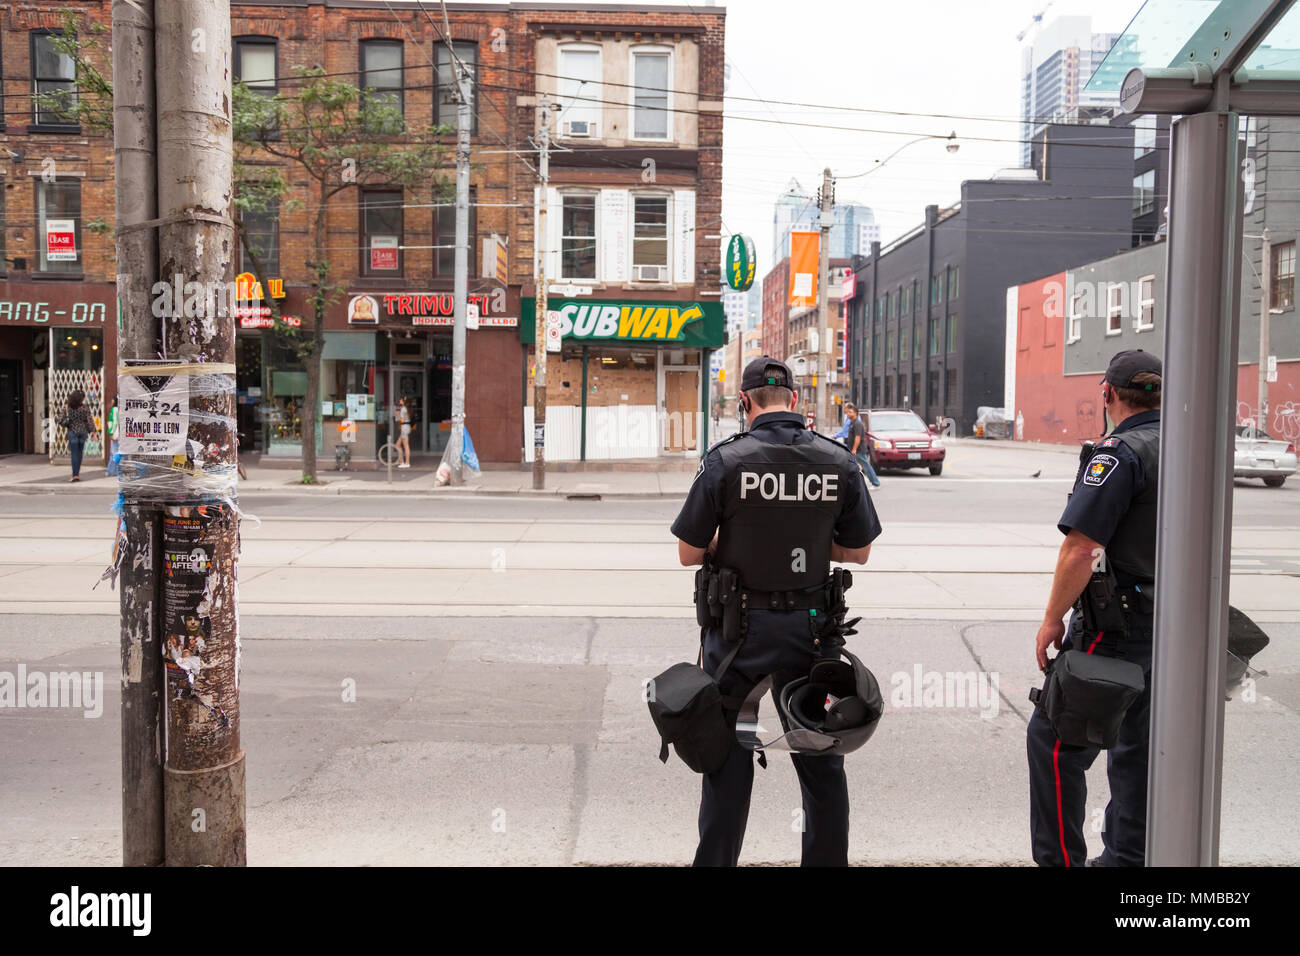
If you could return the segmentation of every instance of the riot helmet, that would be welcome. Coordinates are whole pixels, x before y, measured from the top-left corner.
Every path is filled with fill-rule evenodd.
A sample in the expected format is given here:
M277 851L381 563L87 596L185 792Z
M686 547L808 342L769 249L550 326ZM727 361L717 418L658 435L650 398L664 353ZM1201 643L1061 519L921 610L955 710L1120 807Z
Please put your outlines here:
M813 663L808 675L788 682L775 697L777 712L784 732L773 736L773 731L763 727L758 716L761 699L772 691L773 677L765 677L749 694L741 707L736 726L737 739L742 746L751 750L784 750L811 755L837 756L849 753L863 746L874 733L884 709L883 699L876 678L855 655L841 648L844 659L820 659Z

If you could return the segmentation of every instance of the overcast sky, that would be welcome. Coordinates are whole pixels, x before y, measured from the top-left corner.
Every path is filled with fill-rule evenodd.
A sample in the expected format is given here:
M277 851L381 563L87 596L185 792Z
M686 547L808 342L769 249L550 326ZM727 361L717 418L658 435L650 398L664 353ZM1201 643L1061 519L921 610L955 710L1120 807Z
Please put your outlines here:
M792 176L812 192L819 186L824 166L839 178L853 176L920 135L958 133L961 149L950 155L939 140L913 144L869 177L838 179L836 199L862 201L873 208L885 242L922 223L926 204L950 205L960 198L960 182L985 177L1004 167L1019 166L1020 56L1026 41L1016 40L1046 0L910 0L906 2L803 0L796 4L771 0L733 0L728 5L726 51L731 70L724 134L724 218L726 229L751 234L758 248L759 277L772 266L772 205ZM1044 23L1061 14L1092 14L1094 32L1121 32L1141 6L1141 0L1065 0L1051 4ZM949 114L953 119L757 104L730 98L744 97L920 114ZM853 132L799 127L796 122L851 127ZM961 137L989 137L1003 142L972 141ZM747 121L746 116L785 123Z
M926 204L950 205L960 198L960 183L1019 165L1020 52L1033 36L1016 39L1046 7L1045 24L1062 15L1091 15L1094 32L1121 32L1141 7L1140 0L866 0L735 0L715 4L727 10L726 56L731 72L724 129L722 233L741 232L751 235L757 247L759 278L772 267L772 206L792 177L813 193L827 165L838 178L837 200L858 200L872 207L886 243L922 222ZM950 155L939 140L912 145L868 177L851 178L922 134L946 135L956 131L961 149ZM664 5L707 7L706 1L662 0ZM800 123L850 127L847 131L817 128ZM854 112L824 107L849 107L883 112ZM774 99L820 107L776 105ZM436 0L422 0L425 7L437 12ZM894 115L889 112L951 116Z

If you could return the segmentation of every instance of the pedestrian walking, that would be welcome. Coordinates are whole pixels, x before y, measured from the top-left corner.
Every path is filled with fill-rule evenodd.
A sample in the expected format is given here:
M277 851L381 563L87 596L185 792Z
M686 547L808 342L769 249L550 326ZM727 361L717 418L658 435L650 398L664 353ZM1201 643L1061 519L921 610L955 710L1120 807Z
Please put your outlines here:
M1044 618L1035 641L1038 667L1049 672L1048 646L1060 649L1049 670L1056 670L1068 651L1131 662L1140 667L1127 708L1105 703L1106 713L1097 712L1098 693L1089 684L1075 700L1068 699L1068 685L1055 673L1048 679L1060 693L1042 695L1027 726L1032 852L1035 863L1047 866L1143 866L1145 853L1160 429L1161 361L1140 349L1115 354L1102 381L1102 401L1113 431L1083 456L1072 493L1057 526L1066 536L1059 553ZM1103 854L1087 861L1084 825L1087 815L1085 774L1100 752L1097 729L1119 727L1106 761L1110 795L1102 826ZM1082 742L1063 741L1057 731L1070 736L1066 723L1054 723L1048 712L1049 695L1053 709L1087 717L1088 733ZM1106 683L1114 687L1123 667L1110 661L1088 662L1090 672L1107 671ZM1061 618L1074 605L1067 632Z
M770 688L783 724L801 726L800 740L820 742L815 746L787 742L803 794L802 862L805 866L847 864L849 805L843 755L866 741L882 711L873 677L842 648L846 632L844 590L853 582L844 569L831 570L831 562L865 564L881 528L859 468L843 446L809 430L797 408L791 370L776 358L760 357L745 367L740 393L750 429L716 444L706 455L671 531L678 539L678 558L684 566L704 564L712 579L703 589L720 599L719 615L702 628L702 667L717 683L723 701L718 757L725 757L718 770L703 772L696 865L736 866L745 832L753 780L754 750L776 745L741 746L736 719ZM819 676L834 671L847 675L831 696L853 702L853 716L832 714ZM812 709L796 712L795 700L800 692ZM839 719L834 746L828 742L829 724ZM744 726L751 739L760 722L747 718Z
M403 396L397 403L397 420L400 431L395 443L401 458L397 468L410 468L410 446L409 439L411 432L411 423L412 419L409 398Z
M856 406L851 403L846 403L845 408L849 429L845 440L850 451L858 461L873 487L879 488L881 483L871 463L869 454L866 448L866 427Z
M87 441L91 436L98 440L98 429L89 409L84 405L85 393L78 389L70 393L66 401L66 408L56 416L55 423L66 430L71 459L71 476L68 482L78 482L82 459Z

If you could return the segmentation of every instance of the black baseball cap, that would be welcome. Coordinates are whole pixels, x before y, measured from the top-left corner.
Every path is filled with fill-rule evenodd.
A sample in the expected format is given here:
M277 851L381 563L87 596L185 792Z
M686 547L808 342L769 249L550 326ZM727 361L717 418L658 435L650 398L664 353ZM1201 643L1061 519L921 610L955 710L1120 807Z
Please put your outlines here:
M1146 385L1134 385L1132 381L1135 376L1141 373L1152 373L1162 377L1162 364L1159 357L1140 349L1119 351L1112 357L1101 383L1109 383L1118 387L1139 388L1151 391L1160 386Z
M769 386L780 386L794 390L794 379L789 367L782 361L765 355L748 362L741 379L740 390L744 391Z

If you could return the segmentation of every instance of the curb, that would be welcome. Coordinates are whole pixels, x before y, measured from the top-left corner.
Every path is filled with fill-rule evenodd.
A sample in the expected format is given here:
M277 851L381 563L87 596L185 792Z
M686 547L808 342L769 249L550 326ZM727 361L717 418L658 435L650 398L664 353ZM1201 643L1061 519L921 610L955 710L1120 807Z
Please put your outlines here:
M567 491L559 489L493 489L466 487L462 488L414 489L403 492L397 486L374 488L337 488L290 485L285 487L244 487L238 490L243 494L284 494L309 498L323 496L350 497L376 496L400 492L403 499L415 498L432 499L442 496L515 497L532 497L571 500L644 499L680 499L686 492L638 491ZM89 488L77 489L14 484L0 487L0 495L102 496L116 498L117 490Z

